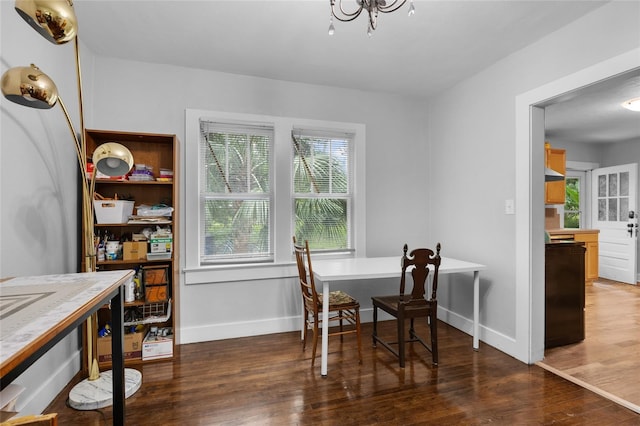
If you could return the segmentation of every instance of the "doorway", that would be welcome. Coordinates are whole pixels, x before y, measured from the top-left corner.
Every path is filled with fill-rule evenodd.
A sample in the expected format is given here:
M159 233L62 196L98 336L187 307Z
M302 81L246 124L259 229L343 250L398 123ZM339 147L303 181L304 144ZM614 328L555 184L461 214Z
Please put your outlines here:
M522 361L532 364L543 359L544 353L544 211L544 177L542 172L537 172L544 169L543 141L533 141L532 134L544 134L544 117L539 114L535 114L536 106L556 97L631 70L638 69L639 48L625 53L520 95L516 97L516 203L519 207L516 214L516 339L518 343L515 356Z

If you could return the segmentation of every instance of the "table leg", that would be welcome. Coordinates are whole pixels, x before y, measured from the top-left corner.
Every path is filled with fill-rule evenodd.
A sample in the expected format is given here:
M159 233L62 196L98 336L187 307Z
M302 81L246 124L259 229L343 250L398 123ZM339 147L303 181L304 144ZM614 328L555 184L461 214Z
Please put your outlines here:
M124 366L123 345L124 339L123 308L124 294L122 285L117 293L111 300L112 332L112 384L113 406L113 425L125 425L125 388L124 381L125 371Z
M479 271L474 271L474 276L473 299L473 349L477 351L479 348Z
M323 285L323 290L322 294L323 300L322 302L323 306L322 315L322 333L321 356L321 376L327 376L328 370L328 347L329 313L328 309L329 305L329 282L324 280Z

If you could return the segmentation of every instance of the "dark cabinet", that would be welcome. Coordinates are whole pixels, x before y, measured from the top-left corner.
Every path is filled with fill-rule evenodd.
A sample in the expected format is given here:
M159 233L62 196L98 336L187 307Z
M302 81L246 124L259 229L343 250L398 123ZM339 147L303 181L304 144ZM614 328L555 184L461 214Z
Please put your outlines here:
M569 242L546 243L545 252L545 348L566 345L584 340L585 334L584 320L585 298L585 248L583 243Z

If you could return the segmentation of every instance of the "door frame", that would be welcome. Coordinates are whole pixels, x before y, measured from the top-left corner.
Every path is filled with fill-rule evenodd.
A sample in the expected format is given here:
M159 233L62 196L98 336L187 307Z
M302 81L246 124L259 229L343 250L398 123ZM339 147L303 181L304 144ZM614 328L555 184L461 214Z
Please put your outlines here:
M533 118L532 110L544 102L563 94L637 68L639 67L640 47L594 65L519 95L515 98L516 128L516 169L515 194L517 207L515 220L516 246L515 273L516 281L516 298L515 357L524 362L532 364L543 359L544 353L544 179L543 173L544 167L543 143L539 146L532 144L531 134L544 128L544 122Z

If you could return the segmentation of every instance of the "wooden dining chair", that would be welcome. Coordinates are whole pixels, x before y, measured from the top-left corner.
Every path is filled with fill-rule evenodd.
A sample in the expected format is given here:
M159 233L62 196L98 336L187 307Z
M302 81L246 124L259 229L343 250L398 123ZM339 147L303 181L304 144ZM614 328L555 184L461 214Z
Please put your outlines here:
M293 242L299 276L299 280L303 303L303 351L306 347L308 336L308 330L313 330L313 340L312 367L315 362L319 330L319 326L326 327L330 324L322 324L322 293L317 293L315 285L308 241L303 245L298 244L294 235ZM338 290L329 292L329 322L339 321L339 328L334 331L329 330L329 336L339 335L342 341L344 335L355 333L357 338L359 363L362 363L360 314L358 301L346 293Z
M6 426L58 426L57 413L52 413L50 414L28 415L10 419L6 421L1 423L1 425Z
M372 338L374 347L380 343L397 357L401 368L405 368L405 344L411 342L418 342L431 352L433 365L438 365L437 320L437 297L438 273L441 261L440 252L441 247L439 242L436 247L436 254L431 249L423 248L414 249L407 257L408 246L404 245L401 263L400 294L372 297L373 311L373 329ZM378 308L397 318L397 341L387 342L381 339L377 333L377 324ZM415 334L414 323L415 318L426 318L430 333L430 345ZM410 294L405 294L406 271L412 266L411 273L413 280L413 287ZM432 273L432 286L430 298L425 298L425 284L430 273ZM405 319L410 319L410 326L408 340L405 336ZM396 351L392 345L397 345ZM433 271L429 271L431 264Z

